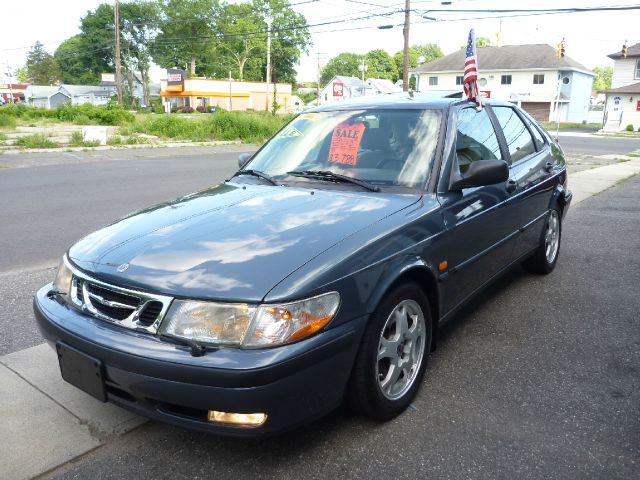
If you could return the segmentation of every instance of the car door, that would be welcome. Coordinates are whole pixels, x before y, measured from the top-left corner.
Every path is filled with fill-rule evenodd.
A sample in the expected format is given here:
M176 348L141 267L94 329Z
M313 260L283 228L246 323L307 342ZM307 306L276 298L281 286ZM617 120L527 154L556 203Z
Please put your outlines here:
M512 199L514 203L513 207L520 220L521 231L513 253L515 259L527 254L538 245L539 238L545 219L554 186L554 182L552 178L553 166L553 161L548 144L531 120L519 112L517 108L509 106L493 106L492 110L503 132L506 146L511 160L510 171L510 178L516 182L516 189Z
M448 123L451 127L448 135L453 135L450 145L438 190L438 194L446 227L445 239L446 250L441 253L447 264L447 271L442 274L444 313L453 309L510 263L515 240L519 227L518 218L509 210L512 187L509 182L452 191L448 188L452 172L465 173L471 163L478 160L502 159L506 161L507 156L495 123L485 107L479 111L473 106L454 111Z

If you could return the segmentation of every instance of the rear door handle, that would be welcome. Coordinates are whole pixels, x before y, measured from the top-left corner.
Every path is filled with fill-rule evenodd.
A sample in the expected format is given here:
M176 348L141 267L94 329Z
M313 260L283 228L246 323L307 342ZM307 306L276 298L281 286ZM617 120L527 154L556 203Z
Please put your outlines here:
M509 179L506 184L506 186L505 188L508 193L511 193L515 191L517 187L517 184L515 180L511 179Z
M548 161L545 165L545 171L549 172L553 169L553 165L554 166L552 162Z

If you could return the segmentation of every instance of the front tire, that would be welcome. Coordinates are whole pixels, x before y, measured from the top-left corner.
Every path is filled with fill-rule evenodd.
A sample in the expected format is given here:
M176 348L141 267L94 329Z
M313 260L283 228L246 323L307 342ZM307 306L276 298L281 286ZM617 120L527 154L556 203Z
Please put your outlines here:
M423 291L415 283L407 283L394 288L380 304L371 318L356 358L348 393L350 402L355 411L369 417L381 420L386 420L394 417L406 409L416 395L424 375L427 357L432 339L432 325L429 302Z
M538 248L531 257L526 260L522 265L528 271L532 273L543 274L550 274L554 269L558 259L560 247L561 233L561 217L559 211L554 209L550 211L545 223L545 227L542 232Z

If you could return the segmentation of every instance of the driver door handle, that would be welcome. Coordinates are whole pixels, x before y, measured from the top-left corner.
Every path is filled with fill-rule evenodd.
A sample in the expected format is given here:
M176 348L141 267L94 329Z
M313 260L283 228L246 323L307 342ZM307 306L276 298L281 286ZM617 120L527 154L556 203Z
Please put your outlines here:
M553 164L551 161L547 161L545 165L545 171L550 172L553 168L554 165Z
M508 193L512 193L516 190L517 186L517 184L515 180L511 179L509 179L506 184L506 186L505 188Z

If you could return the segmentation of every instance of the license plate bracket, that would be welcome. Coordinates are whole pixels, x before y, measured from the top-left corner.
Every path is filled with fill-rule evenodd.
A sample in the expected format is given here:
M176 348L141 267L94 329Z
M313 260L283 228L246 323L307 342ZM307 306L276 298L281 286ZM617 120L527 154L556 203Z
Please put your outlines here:
M103 366L101 361L74 348L61 342L57 342L56 348L61 374L64 380L99 400L103 402L107 401L106 389L103 372Z

